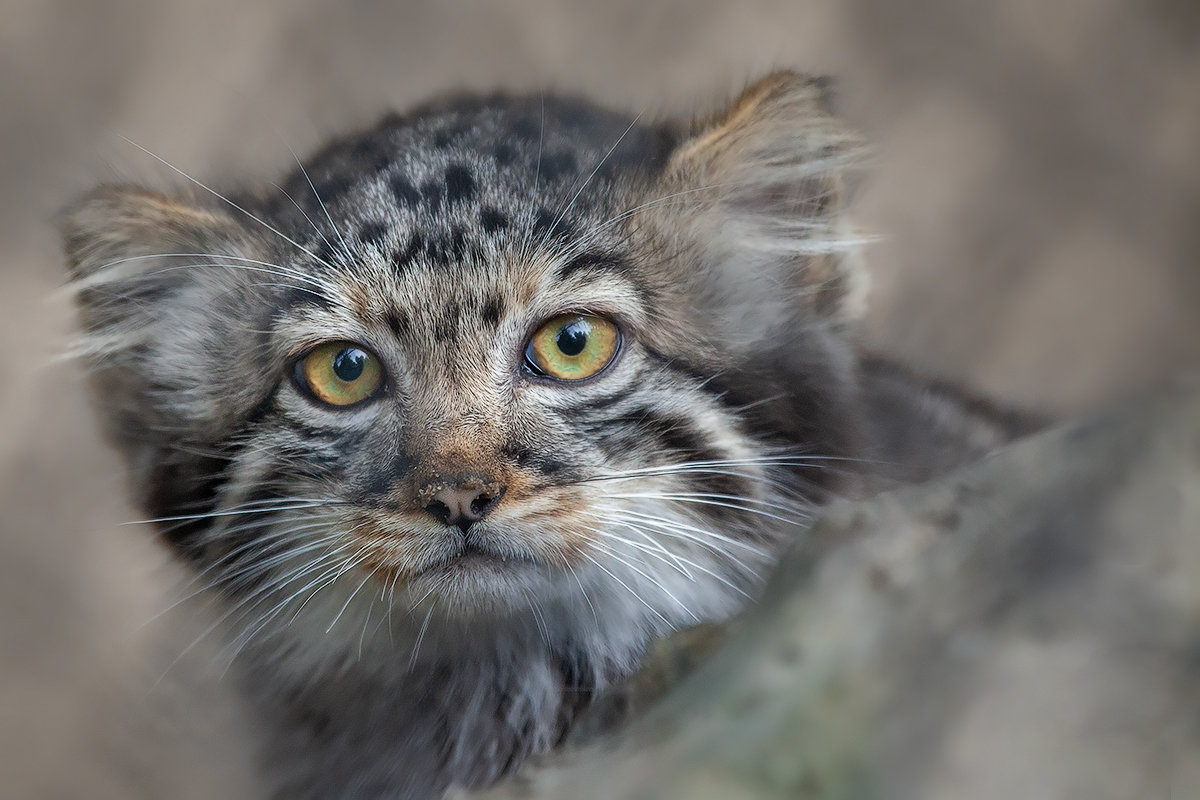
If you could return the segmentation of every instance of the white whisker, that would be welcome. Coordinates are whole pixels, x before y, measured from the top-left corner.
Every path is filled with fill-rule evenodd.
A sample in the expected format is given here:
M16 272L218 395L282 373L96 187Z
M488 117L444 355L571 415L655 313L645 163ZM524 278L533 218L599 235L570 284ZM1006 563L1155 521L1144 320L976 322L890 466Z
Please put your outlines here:
M670 558L709 576L741 595L748 600L754 598L742 588L718 573L692 560L675 553L670 553ZM615 517L603 519L608 524L615 524L637 532L648 540L654 539L650 534L626 521ZM726 555L727 559L731 561L752 578L756 580L760 579L759 572L739 560ZM645 545L640 545L622 537L616 537L621 541L638 548L649 554L655 555L662 559L661 555L647 549ZM601 529L589 528L603 535L615 535L610 532ZM696 578L688 573L688 577L695 582Z
M330 633L333 628L362 588L373 576L378 569L378 566L365 577L351 593L336 615L325 630L326 634Z
M664 583L619 554L612 548L605 545L601 545L609 557L618 561L642 577L679 606L682 611L693 618L694 622L699 623L700 619L679 598L666 587ZM625 540L627 544L633 545L633 543Z
M303 246L262 219L238 204L190 175L163 158L148 149L125 137L121 137L129 144L140 150L202 189L208 192L268 230L324 266L333 269L331 265Z
M560 223L604 164L628 134L637 124L643 115L639 113L604 155L597 163L568 202L556 216L544 235L538 246L544 247L558 224Z
M636 599L671 629L674 630L675 626L655 608L651 605L639 594L612 572L588 553L584 552L581 554L598 568L607 574L619 585L631 594Z
M626 515L653 527L659 527L682 538L688 538L718 553L726 552L712 542L718 542L742 548L760 557L768 558L772 555L767 551L754 545L712 531L665 518L645 514L622 508L603 506L596 506L597 512L608 512ZM595 512L580 512L590 516L600 516Z
M287 198L305 219L316 234L321 238L322 242L332 250L333 246L320 228L315 223L304 209L283 187L276 183L272 182L271 185Z
M810 517L804 515L796 508L773 502L731 495L696 493L677 493L663 492L655 493L614 494L610 497L621 499L657 499L716 506L757 514L793 525L800 525ZM748 504L756 504L779 511L801 515L801 520L780 516L761 509L753 508Z
M409 671L411 672L415 667L418 657L420 648L428 628L437 601L431 603L425 615L414 642L409 661ZM428 592L425 597L428 597Z
M326 207L324 201L320 196L307 171L299 157L289 145L288 147L301 172L318 202L322 211L342 246L343 256L350 259L352 253L340 231L334 222Z

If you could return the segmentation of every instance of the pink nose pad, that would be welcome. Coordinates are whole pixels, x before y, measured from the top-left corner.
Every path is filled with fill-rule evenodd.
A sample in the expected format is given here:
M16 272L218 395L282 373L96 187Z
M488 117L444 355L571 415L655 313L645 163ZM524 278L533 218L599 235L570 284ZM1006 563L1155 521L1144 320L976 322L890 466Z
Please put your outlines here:
M496 507L505 489L495 482L488 482L478 479L466 479L448 483L437 487L431 494L431 500L425 507L426 511L443 523L456 526L465 532L473 524L482 519Z

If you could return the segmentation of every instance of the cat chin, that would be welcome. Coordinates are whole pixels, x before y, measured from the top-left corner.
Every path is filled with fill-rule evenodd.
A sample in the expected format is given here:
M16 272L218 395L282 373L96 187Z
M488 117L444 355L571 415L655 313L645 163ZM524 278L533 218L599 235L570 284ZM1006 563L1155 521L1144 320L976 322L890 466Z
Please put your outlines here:
M718 561L704 561L704 553L688 552L690 572L672 567L650 572L651 564L636 565L635 553L615 553L608 559L599 551L575 561L545 561L524 553L503 552L478 546L433 558L407 574L373 561L355 566L315 593L299 594L287 586L280 593L295 595L295 610L274 617L247 641L242 658L288 672L295 680L308 681L349 669L391 678L420 673L431 665L467 659L479 662L556 652L587 651L588 657L628 666L649 639L701 622L721 619L736 611L746 595L737 587L753 588L752 571L743 574Z
M471 555L424 571L404 584L352 570L308 603L284 624L269 626L240 656L251 669L288 675L288 681L314 685L327 676L359 671L385 681L414 679L445 663L511 664L544 660L546 653L573 654L587 661L631 668L648 640L699 622L723 619L738 609L740 594L723 591L724 583L702 585L667 574L660 576L661 584L692 608L696 615L681 613L678 604L623 575L630 590L614 591L603 579L612 573L576 566L573 574L530 561Z
M547 567L525 558L502 556L482 551L470 551L427 567L408 579L408 594L430 607L441 617L469 621L482 618L491 619L529 613L531 597L543 598L554 596L555 581Z
M529 562L515 563L480 557L426 571L404 585L392 586L390 578L358 576L352 570L281 623L266 626L240 651L239 659L289 672L295 680L310 681L351 668L387 677L423 671L428 665L474 653L471 658L486 658L499 636L511 648L524 641L531 648L548 637L563 638L560 631L546 632L544 619L548 616L569 629L570 605L546 600L566 593L543 569ZM529 598L538 597L536 611Z

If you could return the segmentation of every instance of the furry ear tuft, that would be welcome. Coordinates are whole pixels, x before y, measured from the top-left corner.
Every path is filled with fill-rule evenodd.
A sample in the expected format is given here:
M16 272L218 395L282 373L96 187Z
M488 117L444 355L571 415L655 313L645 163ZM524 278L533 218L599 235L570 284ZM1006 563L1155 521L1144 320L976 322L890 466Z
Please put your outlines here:
M175 252L203 251L205 246L225 236L232 237L237 227L229 216L135 186L104 185L90 192L71 205L63 215L62 231L69 265L73 278L85 278L117 265L115 261Z
M87 193L64 211L61 226L65 252L82 321L89 336L88 348L92 355L114 355L115 349L129 348L151 334L155 320L167 310L161 299L197 282L197 272L205 263L244 258L254 249L235 220L226 213L134 186L105 185Z
M165 310L159 300L194 281L196 263L248 255L249 246L234 219L222 212L131 185L105 185L87 193L64 211L61 226L65 252L83 324L91 339L90 348L94 356L101 342L128 347L151 330L154 319Z
M650 208L647 215L656 229L671 228L671 238L687 242L699 256L709 278L724 283L727 296L749 306L785 295L803 309L816 310L823 319L839 321L855 314L864 294L865 272L855 253L866 238L855 232L846 212L849 175L866 156L863 140L829 112L830 81L780 71L752 84L728 108L693 123L691 135L673 153L657 191L678 200L669 208Z
M75 351L87 365L105 431L126 452L137 473L139 464L158 462L144 453L168 450L182 440L203 441L225 420L213 411L219 400L233 410L255 403L257 388L233 380L224 364L250 355L260 343L247 329L245 309L255 292L255 274L246 265L262 264L267 257L233 217L220 209L131 186L102 186L81 198L64 212L61 230L83 332ZM136 474L135 478L149 487L151 476Z

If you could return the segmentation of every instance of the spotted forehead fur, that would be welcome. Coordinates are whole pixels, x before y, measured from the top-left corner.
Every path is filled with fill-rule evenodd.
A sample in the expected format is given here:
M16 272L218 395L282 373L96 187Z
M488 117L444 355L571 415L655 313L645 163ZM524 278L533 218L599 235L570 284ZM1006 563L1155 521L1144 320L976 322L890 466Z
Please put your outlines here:
M386 322L395 336L431 344L457 338L467 326L497 326L514 307L526 310L538 300L553 314L556 294L576 306L589 305L588 297L571 297L571 283L588 283L593 298L630 294L620 274L630 261L629 246L617 219L662 170L679 131L670 125L639 125L637 120L581 102L557 97L498 97L446 100L402 116L390 116L372 129L332 143L296 171L284 186L285 196L268 197L268 214L279 220L308 257L302 267L322 276L324 289L305 288L291 294L293 304L347 308L364 319ZM280 255L297 258L295 250Z
M284 186L287 198L276 198L274 212L320 261L349 266L365 254L399 272L415 269L463 269L464 261L486 266L483 256L503 247L561 246L616 206L661 170L677 135L671 127L639 125L630 118L575 100L497 97L443 102L402 116L391 116L369 131L332 143L294 174Z

